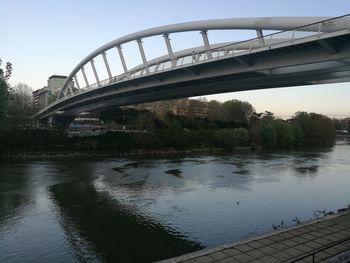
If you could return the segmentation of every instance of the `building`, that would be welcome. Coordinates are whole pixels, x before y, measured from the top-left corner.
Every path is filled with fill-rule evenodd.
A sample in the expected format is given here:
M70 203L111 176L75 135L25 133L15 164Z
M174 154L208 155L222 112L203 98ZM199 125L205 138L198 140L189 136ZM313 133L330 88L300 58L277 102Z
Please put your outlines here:
M49 99L49 104L55 101L61 88L62 88L67 78L67 76L57 75L54 75L50 76L47 82L47 88ZM72 80L69 84L72 89L74 90L74 83Z
M208 103L205 101L200 99L193 100L195 99L182 98L184 99L178 99L162 101L157 101L155 102L138 104L136 105L126 106L126 108L133 108L139 110L147 110L156 114L158 117L163 118L167 113L171 113L175 115L191 117L200 118L204 118L207 116L208 108Z
M37 91L32 92L32 97L33 107L35 111L39 111L40 109L45 108L48 104L48 99L49 101L48 93L46 85L44 88L36 90Z
M57 75L54 75L50 76L47 82L47 90L53 95L58 95L59 90L63 87L64 83L67 78L67 76Z
M33 99L33 105L34 107L37 111L42 109L49 105L51 103L55 101L60 90L63 86L67 78L67 76L57 75L53 75L48 78L47 85L41 89L37 90L32 93ZM74 88L74 84L73 80L70 84L72 88L73 90Z

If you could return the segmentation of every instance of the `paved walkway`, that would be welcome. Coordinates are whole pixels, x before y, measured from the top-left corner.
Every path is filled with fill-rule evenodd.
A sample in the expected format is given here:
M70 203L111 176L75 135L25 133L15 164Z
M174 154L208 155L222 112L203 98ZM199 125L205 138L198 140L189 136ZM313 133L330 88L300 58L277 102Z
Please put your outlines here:
M299 225L286 229L273 232L267 235L260 236L247 240L225 245L215 248L202 250L177 257L160 261L164 263L182 262L187 263L211 263L215 262L222 263L235 262L240 263L245 262L254 263L258 262L269 263L289 262L298 257L346 238L350 238L350 212L339 214L322 219ZM325 260L350 249L350 242L348 241L321 252L316 255L316 262L321 262ZM297 262L312 262L312 257L308 258Z

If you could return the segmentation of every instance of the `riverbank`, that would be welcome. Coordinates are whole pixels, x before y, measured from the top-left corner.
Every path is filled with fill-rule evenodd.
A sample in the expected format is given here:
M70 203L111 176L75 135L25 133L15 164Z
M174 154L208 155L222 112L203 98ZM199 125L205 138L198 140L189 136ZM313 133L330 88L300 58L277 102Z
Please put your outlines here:
M175 155L179 155L197 153L209 154L222 153L237 153L253 151L257 150L256 148L248 147L239 147L230 150L222 148L196 148L184 150L169 149L155 150L137 150L121 152L105 152L101 151L97 152L92 151L82 152L77 151L69 152L31 152L33 151L24 152L4 153L0 156L0 160L19 159L29 160L62 159L92 159L121 157L142 156L162 156L166 155L170 156Z
M327 149L333 147L335 143L326 145L307 147L302 147L291 149L267 149L258 145L244 146L232 148L209 147L203 148L173 149L175 148L161 149L146 149L115 151L94 151L90 150L82 151L77 150L67 151L69 150L61 151L47 151L43 150L33 151L19 151L3 152L0 156L0 160L50 160L73 159L100 159L107 158L130 157L148 157L167 156L171 157L177 155L204 154L233 154L237 153L262 152L304 151L307 150L312 151L322 149ZM336 140L348 139L350 136L337 135Z
M242 146L233 148L211 147L199 148L177 149L172 148L164 149L134 149L117 151L119 150L111 151L88 150L82 151L77 150L51 151L40 150L34 151L9 151L0 153L0 160L50 160L73 159L100 159L107 158L130 157L148 157L167 156L171 157L177 155L204 154L230 154L256 152L256 153L263 152L273 152L296 151L298 152L307 150L310 151L314 151L328 149L332 148L335 144L335 142L331 144L316 146L292 148L282 148L274 149L264 148L258 145ZM336 140L350 139L350 136L337 135Z
M188 124L193 122L170 119L166 121L161 125L150 127L141 127L134 132L110 131L98 136L81 136L71 137L65 130L45 129L15 129L0 136L0 156L7 159L11 158L32 159L110 157L127 155L149 155L199 152L216 152L218 148L222 151L236 151L242 148L247 149L263 149L270 150L307 148L318 146L326 146L333 143L335 138L335 129L331 120L323 115L309 113L300 113L291 121L286 121L270 117L257 120L249 126L243 127L226 125L228 127L209 127L209 122L202 120L202 125L193 126Z

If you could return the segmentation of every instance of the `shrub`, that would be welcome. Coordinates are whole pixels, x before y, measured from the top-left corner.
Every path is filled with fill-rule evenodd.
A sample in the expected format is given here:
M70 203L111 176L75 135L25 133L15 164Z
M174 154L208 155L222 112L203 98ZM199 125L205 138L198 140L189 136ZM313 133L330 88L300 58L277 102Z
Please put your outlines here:
M335 135L335 128L331 119L323 115L317 114L315 113L297 112L292 120L293 123L300 125L304 135L304 145L321 145L328 144L334 141Z
M234 129L233 131L235 135L235 139L237 144L237 146L248 146L249 142L249 133L247 129L245 128L236 128L238 129Z
M233 148L237 146L244 146L248 145L249 139L249 134L246 128L238 128L236 129L221 129L214 132L213 137L213 141L215 146L226 148Z
M264 147L271 148L275 147L277 139L277 136L276 131L272 125L268 122L261 122L259 126L260 137L261 141L261 145Z
M276 119L278 120L272 120L271 123L276 133L276 146L282 148L293 147L294 145L294 140L295 140L292 126L288 123L282 120Z

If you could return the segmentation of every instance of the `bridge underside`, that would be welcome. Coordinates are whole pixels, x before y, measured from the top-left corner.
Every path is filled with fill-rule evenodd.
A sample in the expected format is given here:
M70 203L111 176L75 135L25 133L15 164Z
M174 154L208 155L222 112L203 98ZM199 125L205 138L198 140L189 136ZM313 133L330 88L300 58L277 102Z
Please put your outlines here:
M75 116L82 112L88 112L97 111L112 107L161 100L239 91L318 84L327 83L345 82L350 81L350 34L345 34L306 42L297 43L293 45L286 44L276 48L270 49L265 48L260 51L249 54L221 59L149 75L109 85L68 98L52 106L49 112L43 112L39 118L46 118L54 112L62 116Z

